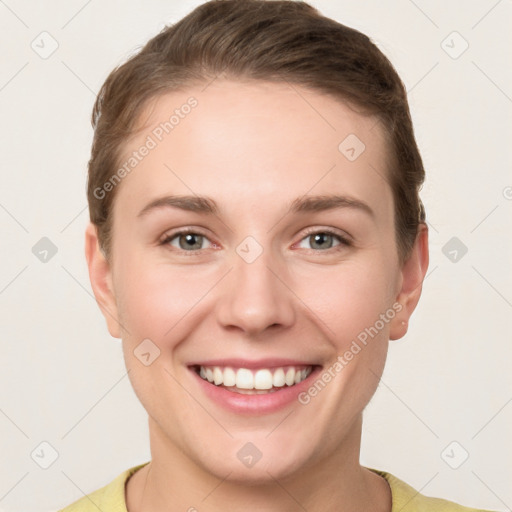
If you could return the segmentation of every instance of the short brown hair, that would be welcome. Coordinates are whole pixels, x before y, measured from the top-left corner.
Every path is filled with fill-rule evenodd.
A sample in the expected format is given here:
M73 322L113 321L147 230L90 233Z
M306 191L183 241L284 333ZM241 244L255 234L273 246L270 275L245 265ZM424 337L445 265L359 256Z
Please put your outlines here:
M117 187L100 199L95 192L115 173L123 145L134 132L137 120L149 100L165 93L210 80L222 73L232 78L281 82L287 82L307 87L353 105L364 112L375 116L380 121L389 144L387 179L392 190L395 210L395 229L400 262L405 261L414 243L420 223L425 221L425 212L418 194L425 176L422 160L415 140L405 87L391 63L367 36L320 14L315 8L304 2L288 0L212 0L201 5L177 23L167 27L153 38L134 56L111 72L98 94L92 114L94 137L88 171L87 191L91 221L97 226L100 246L108 259L111 253L112 208Z

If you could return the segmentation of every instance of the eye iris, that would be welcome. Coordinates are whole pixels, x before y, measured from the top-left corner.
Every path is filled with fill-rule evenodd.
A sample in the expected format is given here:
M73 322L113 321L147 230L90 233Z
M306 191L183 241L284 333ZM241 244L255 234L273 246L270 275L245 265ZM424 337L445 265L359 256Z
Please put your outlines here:
M327 233L317 233L315 234L310 236L310 240L312 240L311 246L314 248L318 248L319 247L314 247L316 246L320 243L325 242L326 239L331 241L329 242L331 242L327 247L325 246L320 246L319 248L330 248L332 245L332 235L331 235Z
M193 234L191 233L179 236L179 244L181 249L201 249L202 243L202 235ZM183 243L182 243L184 239L186 241ZM198 239L199 241L195 240Z

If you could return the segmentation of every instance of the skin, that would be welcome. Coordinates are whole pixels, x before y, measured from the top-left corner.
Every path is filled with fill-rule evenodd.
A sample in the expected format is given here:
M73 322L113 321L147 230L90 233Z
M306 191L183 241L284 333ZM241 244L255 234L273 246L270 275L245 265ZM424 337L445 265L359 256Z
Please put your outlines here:
M271 512L296 511L391 511L391 494L386 480L359 464L363 410L375 392L385 364L389 339L399 339L406 333L408 321L417 304L428 265L428 235L426 225L421 225L413 250L404 265L399 263L395 236L393 198L386 176L386 143L377 120L359 114L337 99L287 83L243 82L219 78L205 89L203 85L161 96L141 115L141 130L126 144L125 155L140 147L149 133L192 95L199 105L121 181L114 204L112 259L109 263L99 249L95 226L91 224L86 229L86 253L91 284L111 335L121 339L130 381L148 416L152 461L129 480L125 489L129 512L183 510L195 507L201 511L247 510L249 502L252 509ZM254 359L266 357L289 357L330 367L358 336L396 303L403 305L401 310L307 406L296 402L275 413L257 416L239 415L226 411L204 395L187 366L192 360L231 357ZM290 203L301 196L335 194L359 198L371 207L374 217L354 208L308 213L285 214ZM165 207L139 219L136 215L154 198L172 194L211 196L220 207L216 216ZM187 226L206 236L193 256L180 249L179 236L165 245L158 245L165 235ZM367 149L352 163L337 148L348 134L356 134ZM133 354L134 349L147 337L161 350L159 358L146 367ZM264 251L253 263L247 263L235 250L248 235L256 239ZM264 454L257 464L248 469L237 457L237 451L249 441ZM349 246L329 237L318 246L305 228L332 229L353 241Z

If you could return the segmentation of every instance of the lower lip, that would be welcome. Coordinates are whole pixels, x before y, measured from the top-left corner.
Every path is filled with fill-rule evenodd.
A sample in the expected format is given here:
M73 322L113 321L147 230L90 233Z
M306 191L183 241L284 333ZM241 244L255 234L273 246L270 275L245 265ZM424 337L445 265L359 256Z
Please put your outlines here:
M274 392L263 394L243 394L227 390L221 386L217 386L200 377L194 369L189 368L199 385L201 390L213 401L229 411L241 414L263 414L272 413L280 410L292 403L298 401L298 394L306 391L315 377L322 369L318 366L314 366L310 375L304 380L299 383L292 386L285 386Z

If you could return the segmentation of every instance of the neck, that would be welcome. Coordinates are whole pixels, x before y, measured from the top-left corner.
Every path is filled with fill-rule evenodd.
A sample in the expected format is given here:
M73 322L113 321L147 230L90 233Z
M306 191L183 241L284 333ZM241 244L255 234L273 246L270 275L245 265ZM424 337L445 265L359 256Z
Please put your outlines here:
M311 512L354 512L360 510L373 510L377 512L391 512L391 494L388 484L383 478L358 464L362 424L360 417L334 452L288 474L276 476L266 472L266 477L253 481L233 481L228 475L214 475L188 456L165 436L158 426L150 421L151 462L135 473L126 485L126 497L128 512L193 511L223 512L229 503L229 510L242 511L248 508L271 512L295 512L302 509Z

